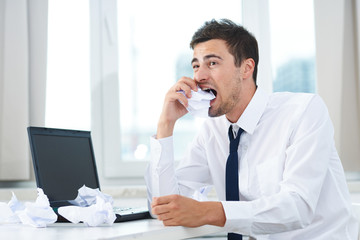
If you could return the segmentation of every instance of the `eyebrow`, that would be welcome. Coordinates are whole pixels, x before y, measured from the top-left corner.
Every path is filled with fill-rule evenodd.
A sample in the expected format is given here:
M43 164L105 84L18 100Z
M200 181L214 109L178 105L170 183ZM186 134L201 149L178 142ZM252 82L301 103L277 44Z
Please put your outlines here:
M210 54L205 56L204 55L203 59L206 60L210 58L214 58L213 57L215 58L219 58L217 59L223 60L221 57L215 54ZM198 62L198 59L197 58L193 58L191 62L192 65L194 62Z

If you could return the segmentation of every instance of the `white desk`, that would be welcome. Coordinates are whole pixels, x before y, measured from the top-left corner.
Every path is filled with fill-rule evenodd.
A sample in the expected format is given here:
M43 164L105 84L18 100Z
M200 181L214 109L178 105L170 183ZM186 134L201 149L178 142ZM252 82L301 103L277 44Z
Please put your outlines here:
M104 225L97 227L87 227L83 224L57 223L50 225L46 228L36 228L20 224L0 224L0 238L3 239L17 240L28 239L38 240L61 239L74 239L78 240L87 239L109 239L113 240L118 239L125 240L129 239L170 240L181 239L201 236L224 231L222 228L213 226L204 226L197 228L173 227L164 227L161 221L153 219L147 219L145 220L141 220L119 223L114 223L112 226Z

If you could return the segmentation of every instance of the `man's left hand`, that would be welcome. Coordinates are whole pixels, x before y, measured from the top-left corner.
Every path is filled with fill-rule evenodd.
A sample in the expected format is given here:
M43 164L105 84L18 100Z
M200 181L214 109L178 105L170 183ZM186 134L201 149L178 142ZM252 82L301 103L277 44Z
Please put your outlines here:
M177 226L196 227L208 224L213 225L220 226L224 226L226 220L224 211L221 202L200 202L183 196L177 195L167 195L169 196L154 197L151 205L152 209L152 213L158 216L158 219L162 221L165 226Z

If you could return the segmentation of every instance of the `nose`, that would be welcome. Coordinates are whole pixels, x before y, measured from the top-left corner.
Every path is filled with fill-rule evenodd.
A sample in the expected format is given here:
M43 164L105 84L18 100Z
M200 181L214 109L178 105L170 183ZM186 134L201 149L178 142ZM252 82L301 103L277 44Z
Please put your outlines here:
M194 80L199 83L202 82L207 81L209 77L209 72L208 68L205 67L207 66L202 66L200 65L194 72Z

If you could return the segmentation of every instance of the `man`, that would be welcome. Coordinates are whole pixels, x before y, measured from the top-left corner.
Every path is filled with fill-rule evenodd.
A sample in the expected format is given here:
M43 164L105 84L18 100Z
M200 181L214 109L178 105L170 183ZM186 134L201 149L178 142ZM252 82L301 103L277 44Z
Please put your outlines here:
M228 20L216 21L212 20L200 28L194 35L190 45L194 49L192 63L195 78L183 77L166 94L155 137L151 139L152 157L146 177L152 213L167 226L182 226L195 227L208 224L225 227L226 231L236 233L229 235L228 239L238 239L236 234L244 234L260 239L357 239L358 225L352 213L350 199L342 166L334 145L332 124L325 105L318 95L299 93L274 93L269 95L256 86L256 80L258 60L258 49L256 39L242 27ZM216 98L210 102L209 116L191 146L187 155L174 170L172 135L176 121L187 113L186 107L192 91L199 89L213 92ZM220 201L200 201L210 186L214 186ZM229 156L229 139L239 139L240 143ZM228 166L236 154L235 165ZM235 188L235 198L231 197ZM185 97L179 90L185 91Z

